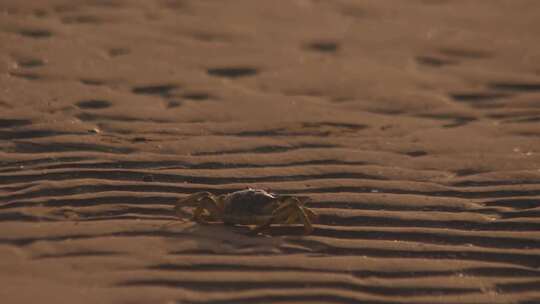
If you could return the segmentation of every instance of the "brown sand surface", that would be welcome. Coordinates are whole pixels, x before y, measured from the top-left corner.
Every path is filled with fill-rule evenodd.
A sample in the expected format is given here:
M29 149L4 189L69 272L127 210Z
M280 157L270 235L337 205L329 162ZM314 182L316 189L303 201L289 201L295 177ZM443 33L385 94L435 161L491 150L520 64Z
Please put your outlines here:
M540 0L496 0L318 1L58 0L38 1L0 0L0 303L410 303L540 303ZM253 187L312 197L311 207L322 216L312 235L303 236L301 227L274 227L267 236L249 236L247 226L199 225L189 220L176 220L172 209L178 199L200 190L221 193Z

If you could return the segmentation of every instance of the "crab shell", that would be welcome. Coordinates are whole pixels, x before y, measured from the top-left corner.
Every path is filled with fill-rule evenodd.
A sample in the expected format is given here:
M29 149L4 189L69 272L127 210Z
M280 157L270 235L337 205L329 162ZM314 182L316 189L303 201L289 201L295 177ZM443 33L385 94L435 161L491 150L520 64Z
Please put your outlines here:
M220 196L219 198L223 204L224 209L223 216L224 223L231 224L242 224L246 225L255 224L261 224L271 219L273 211L280 206L279 196L259 189L247 189Z

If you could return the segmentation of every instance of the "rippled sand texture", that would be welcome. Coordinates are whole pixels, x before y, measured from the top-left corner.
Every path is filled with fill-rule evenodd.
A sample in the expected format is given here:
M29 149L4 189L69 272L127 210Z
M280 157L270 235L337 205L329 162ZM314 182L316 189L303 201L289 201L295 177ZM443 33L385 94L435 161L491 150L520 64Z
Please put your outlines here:
M540 2L480 0L342 1L140 1L4 0L0 2L0 296L2 303L413 303L540 303ZM176 221L171 210L177 200L200 189L222 194L252 186L283 193L309 195L322 219L311 236L302 236L302 227L275 227L269 237L249 237L247 227L201 226L188 220Z

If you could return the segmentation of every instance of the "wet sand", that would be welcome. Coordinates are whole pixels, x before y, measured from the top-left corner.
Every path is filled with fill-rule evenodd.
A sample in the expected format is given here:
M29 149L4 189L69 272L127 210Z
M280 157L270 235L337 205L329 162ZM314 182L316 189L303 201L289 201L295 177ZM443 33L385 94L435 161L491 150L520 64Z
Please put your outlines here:
M0 2L0 294L2 303L423 303L540 303L540 3L536 1L455 1L433 0L397 1L230 1L78 1L64 0L32 1L4 0ZM173 207L179 199L196 191L229 192L249 187L265 188L278 193L311 196L310 207L322 216L312 235L304 236L300 226L273 228L268 236L250 237L248 227L200 224L174 218Z

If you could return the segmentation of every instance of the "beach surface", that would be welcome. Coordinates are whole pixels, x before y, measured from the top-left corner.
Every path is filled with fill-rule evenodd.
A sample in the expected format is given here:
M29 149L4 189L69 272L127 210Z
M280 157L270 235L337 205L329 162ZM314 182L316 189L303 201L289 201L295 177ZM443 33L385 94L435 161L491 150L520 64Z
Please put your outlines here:
M0 298L2 303L181 303L204 304L252 303L493 304L504 303L527 304L540 303L540 11L540 1L455 0L367 1L317 1L59 0L36 1L2 0L0 4ZM266 189L275 193L310 196L309 206L321 216L311 235L303 235L301 226L275 226L266 235L252 236L246 226L204 225L174 215L173 208L179 199L201 190L221 194L251 187Z

